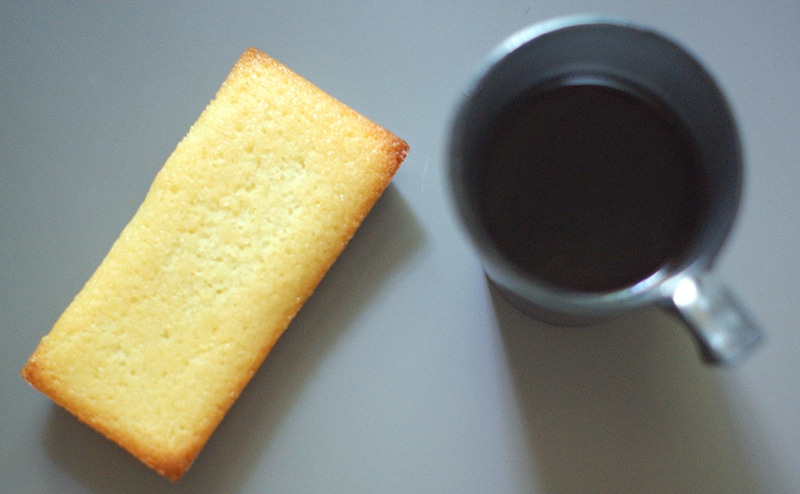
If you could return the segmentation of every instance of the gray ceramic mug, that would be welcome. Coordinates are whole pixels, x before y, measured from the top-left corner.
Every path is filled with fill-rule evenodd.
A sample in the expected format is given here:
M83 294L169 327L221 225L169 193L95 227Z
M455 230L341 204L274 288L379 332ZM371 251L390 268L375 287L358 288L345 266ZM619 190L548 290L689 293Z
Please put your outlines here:
M660 305L679 314L696 337L705 361L724 364L747 352L761 339L759 330L741 306L709 271L734 222L742 187L742 158L736 124L721 90L697 60L676 43L651 30L618 20L594 17L572 17L548 21L516 33L492 53L467 92L454 118L449 153L449 180L455 205L478 252L488 278L511 303L534 317L559 325L582 325L652 305Z

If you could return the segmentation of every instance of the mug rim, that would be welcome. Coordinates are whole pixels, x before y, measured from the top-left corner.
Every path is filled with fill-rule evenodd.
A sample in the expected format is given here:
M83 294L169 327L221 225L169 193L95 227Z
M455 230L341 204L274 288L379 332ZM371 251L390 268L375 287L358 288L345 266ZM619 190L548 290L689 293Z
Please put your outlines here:
M737 127L728 103L716 81L693 53L674 40L653 29L634 22L611 16L597 15L575 15L554 18L533 24L512 34L493 49L479 67L460 102L451 130L448 170L450 189L461 220L478 250L488 277L504 292L509 293L523 305L526 301L538 308L558 314L569 314L581 317L601 317L663 300L665 288L676 284L682 278L707 270L729 234L740 200L743 165ZM738 162L728 165L738 168L733 199L728 199L728 218L720 228L705 224L702 230L717 230L708 234L710 247L698 251L676 264L666 259L659 269L633 284L606 291L580 291L549 285L536 278L524 275L500 254L486 234L475 211L469 206L461 171L462 163L459 133L465 113L484 82L501 62L518 50L540 38L558 32L580 27L609 27L635 31L669 45L689 62L718 92L718 98L729 121L735 140L732 144Z

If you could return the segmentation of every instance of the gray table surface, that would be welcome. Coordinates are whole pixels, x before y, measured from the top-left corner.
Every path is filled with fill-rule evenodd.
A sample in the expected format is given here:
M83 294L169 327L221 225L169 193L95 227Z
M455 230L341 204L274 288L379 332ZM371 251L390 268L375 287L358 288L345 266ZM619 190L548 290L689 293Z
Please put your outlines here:
M569 492L618 493L695 492L788 493L800 490L800 340L798 321L800 214L800 4L796 0L709 2L687 1L533 1L425 2L225 2L138 2L114 7L68 2L2 2L0 10L0 493L84 492ZM209 101L239 55L250 45L263 49L339 99L408 140L412 151L389 189L181 482L170 484L58 408L20 379L19 370L38 342L99 263L144 196L157 170ZM476 257L453 216L443 180L444 151L453 110L479 62L504 37L531 23L575 12L612 14L657 27L689 47L712 71L726 91L738 119L746 150L747 180L740 218L718 262L717 270L763 324L768 341L756 354L731 370L702 367L688 333L672 318L655 310L581 330L558 330L522 316L489 291Z

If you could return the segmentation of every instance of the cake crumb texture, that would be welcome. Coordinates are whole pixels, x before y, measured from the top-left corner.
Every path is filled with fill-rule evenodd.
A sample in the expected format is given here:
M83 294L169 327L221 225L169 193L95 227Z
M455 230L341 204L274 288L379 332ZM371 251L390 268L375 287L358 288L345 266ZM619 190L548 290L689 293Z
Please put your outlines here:
M285 329L348 242L405 157L409 146L404 141L345 106L261 51L251 48L242 55L218 92L160 170L142 204L103 261L39 345L21 372L24 378L57 403L174 482L181 478Z

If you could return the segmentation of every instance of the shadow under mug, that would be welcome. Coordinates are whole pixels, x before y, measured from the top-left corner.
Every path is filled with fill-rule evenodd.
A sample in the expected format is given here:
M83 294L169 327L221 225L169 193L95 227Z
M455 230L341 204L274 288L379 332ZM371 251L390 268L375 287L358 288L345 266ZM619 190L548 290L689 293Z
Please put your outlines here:
M569 17L538 24L512 35L491 54L456 111L450 142L448 172L452 196L463 223L479 253L488 278L511 303L533 317L558 325L584 325L656 303L677 313L691 329L707 362L728 363L750 350L760 339L760 332L746 311L709 271L733 224L742 190L742 155L734 118L722 92L702 65L678 44L649 29L622 21L597 17Z

